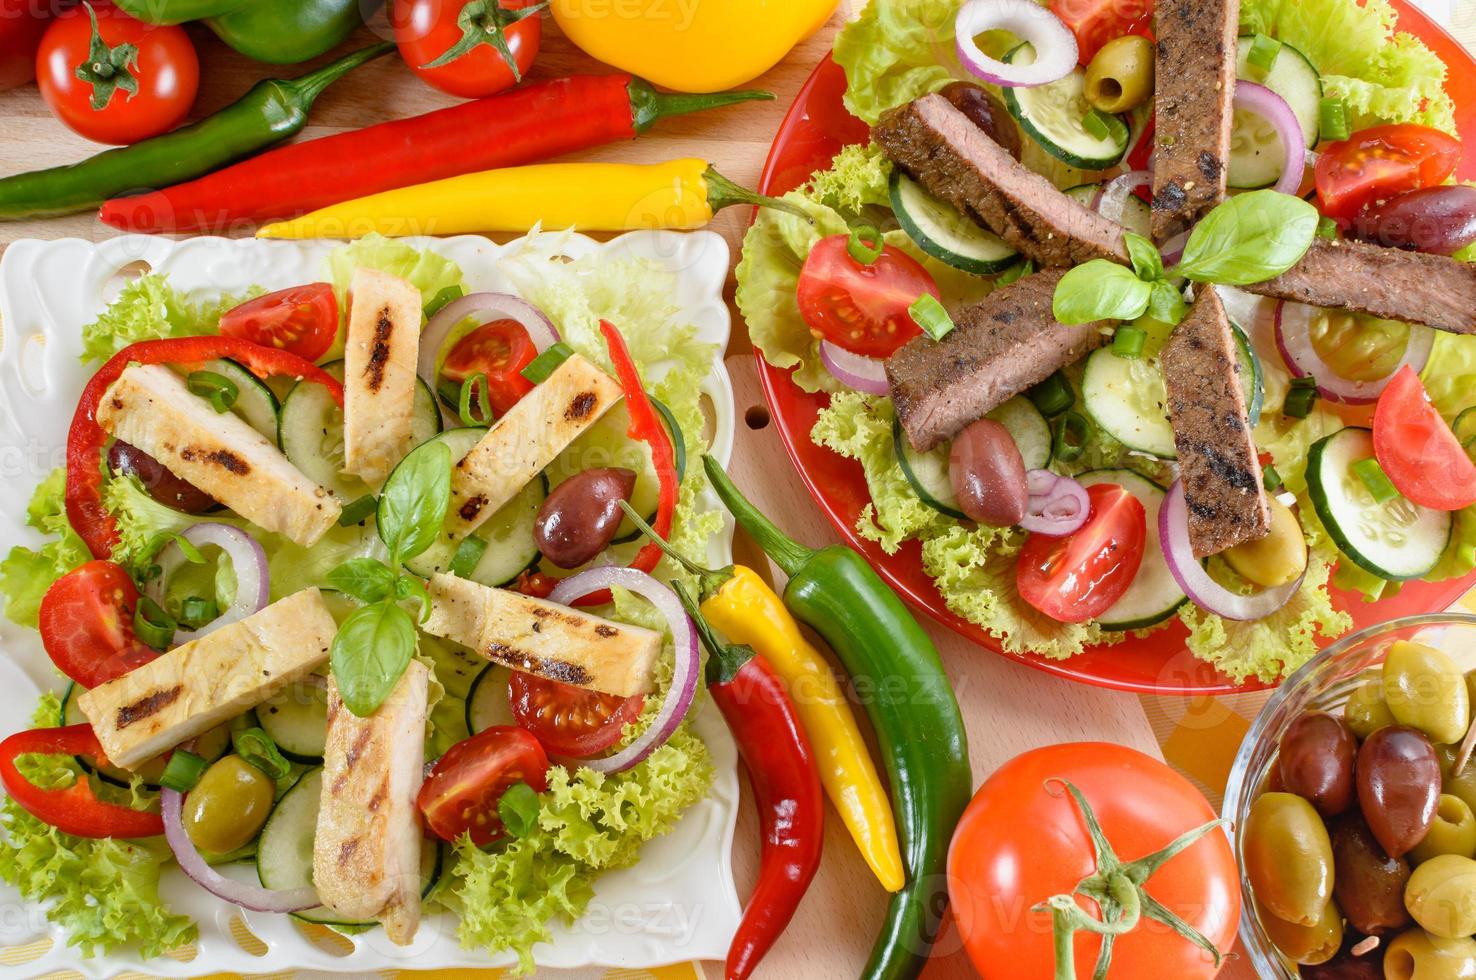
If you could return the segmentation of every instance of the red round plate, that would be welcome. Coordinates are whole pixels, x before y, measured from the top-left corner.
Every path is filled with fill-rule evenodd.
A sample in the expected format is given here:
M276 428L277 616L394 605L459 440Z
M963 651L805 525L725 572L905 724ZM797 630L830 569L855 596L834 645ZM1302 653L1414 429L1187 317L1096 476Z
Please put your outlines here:
M791 382L789 372L772 367L756 354L766 398L788 452L810 492L843 538L868 558L886 581L911 603L960 634L998 653L1000 641L950 612L921 566L917 542L909 542L893 557L855 533L855 523L870 497L859 465L811 443L809 435L818 413L829 400L824 394L808 394ZM1266 687L1253 682L1241 685L1189 654L1184 645L1185 629L1177 623L1142 638L1130 637L1118 644L1089 650L1066 661L1054 661L1031 655L1004 654L1032 667L1088 684L1129 691L1165 694L1207 694L1254 690ZM777 134L763 172L760 189L767 194L781 194L803 183L813 171L825 168L841 147L867 139L868 127L844 109L845 74L827 54L801 90ZM1450 67L1447 87L1457 106L1457 127L1464 142L1476 144L1476 61L1451 37L1408 3L1396 0L1400 29L1423 39ZM1365 604L1356 593L1336 592L1335 604L1351 613L1356 629L1407 615L1445 610L1476 584L1476 572L1464 579L1435 584L1408 583L1396 597ZM1466 154L1456 176L1476 181L1476 153Z

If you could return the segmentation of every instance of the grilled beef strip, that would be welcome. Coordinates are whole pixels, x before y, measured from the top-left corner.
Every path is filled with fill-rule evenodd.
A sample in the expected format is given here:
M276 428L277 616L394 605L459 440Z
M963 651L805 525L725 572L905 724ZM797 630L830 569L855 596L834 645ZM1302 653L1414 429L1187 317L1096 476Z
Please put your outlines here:
M1024 278L955 313L956 328L940 342L919 336L900 349L887 362L888 381L897 416L912 446L923 452L954 436L971 423L1059 369L1081 358L1104 342L1103 322L1070 327L1057 322L1051 314L1053 292L1066 270L1050 269Z
M873 136L892 160L933 194L998 234L1023 255L1046 267L1067 267L1098 258L1127 262L1122 227L1060 191L1046 178L1026 168L940 94L930 94L886 113L873 131Z
M1160 243L1188 228L1226 198L1226 170L1230 149L1236 69L1236 43L1239 20L1239 0L1167 0L1156 6L1155 21L1157 44L1154 103L1156 120L1152 216L1153 237Z

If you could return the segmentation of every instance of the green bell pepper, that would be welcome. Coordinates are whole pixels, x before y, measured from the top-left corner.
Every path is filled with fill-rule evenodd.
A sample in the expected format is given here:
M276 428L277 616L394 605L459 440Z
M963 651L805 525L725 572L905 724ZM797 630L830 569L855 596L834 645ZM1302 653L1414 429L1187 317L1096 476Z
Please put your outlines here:
M253 60L274 64L295 64L318 56L341 44L383 0L115 0L117 6L133 17L151 24L178 24L195 20L204 21L226 44Z

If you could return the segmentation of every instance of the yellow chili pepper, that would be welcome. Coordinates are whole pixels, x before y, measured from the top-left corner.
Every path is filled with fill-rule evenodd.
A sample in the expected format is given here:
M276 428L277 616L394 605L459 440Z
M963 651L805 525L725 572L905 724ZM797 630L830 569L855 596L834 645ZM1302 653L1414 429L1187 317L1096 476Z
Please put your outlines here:
M326 207L301 217L264 226L256 234L263 238L357 238L375 232L391 237L527 231L539 223L545 228L587 231L622 231L646 229L690 230L704 227L718 210L737 203L773 207L809 217L792 204L750 192L721 176L704 160L691 158L646 165L599 163L546 164L485 171L384 192Z

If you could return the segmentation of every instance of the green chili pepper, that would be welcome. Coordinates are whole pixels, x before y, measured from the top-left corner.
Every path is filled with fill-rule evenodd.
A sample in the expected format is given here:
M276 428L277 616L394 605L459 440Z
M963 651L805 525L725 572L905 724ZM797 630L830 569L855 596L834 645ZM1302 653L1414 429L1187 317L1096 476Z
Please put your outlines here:
M396 50L393 44L384 43L357 51L316 71L293 80L263 80L237 102L196 123L135 144L106 151L75 164L0 178L0 220L62 215L95 209L109 198L189 181L294 136L305 127L313 101L330 85L356 67Z
M352 0L117 0L117 5L131 16L150 24L177 24L200 19L226 44L255 61L273 64L295 64L321 55L344 41L379 4Z
M957 702L934 645L903 603L857 552L839 545L813 551L790 538L746 500L714 459L704 456L704 468L715 491L746 532L789 576L783 599L793 614L825 638L852 677L879 739L907 867L907 884L892 896L885 921L862 975L863 980L887 980L916 976L926 962L946 901L945 867L949 838L970 797L972 781L965 730Z

